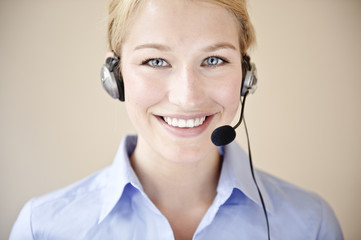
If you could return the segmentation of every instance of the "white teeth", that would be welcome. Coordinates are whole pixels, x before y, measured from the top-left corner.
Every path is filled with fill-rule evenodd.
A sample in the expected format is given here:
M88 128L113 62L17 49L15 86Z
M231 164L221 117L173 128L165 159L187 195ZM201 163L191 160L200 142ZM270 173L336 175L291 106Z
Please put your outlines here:
M178 127L182 128L186 127L186 120L180 119L178 121Z
M188 121L187 119L186 126L190 128L194 127L195 123L194 124L195 121L191 119L189 119Z
M173 126L177 126L178 124L178 123L177 119L173 118L175 119L170 120L172 119L169 120L168 124L172 125Z
M168 117L163 117L163 120L168 124L174 127L185 128L191 128L199 126L203 124L206 118L207 117L204 117L192 119L184 120L186 119L180 119Z

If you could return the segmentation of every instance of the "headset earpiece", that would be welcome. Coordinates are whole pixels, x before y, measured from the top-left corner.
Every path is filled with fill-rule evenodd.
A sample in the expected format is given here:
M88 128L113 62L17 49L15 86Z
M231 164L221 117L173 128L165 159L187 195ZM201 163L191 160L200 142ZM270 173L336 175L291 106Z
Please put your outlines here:
M244 55L242 61L242 81L241 92L241 96L245 96L247 92L249 93L253 93L256 91L257 87L257 73L255 64L250 62L250 58L248 55Z
M122 77L119 70L119 65L120 59L115 53L113 58L110 57L106 59L106 63L102 66L101 71L101 81L103 87L109 95L116 99L119 99L120 101L124 101L124 85ZM250 56L244 55L242 59L242 75L241 96L245 96L247 92L250 93L254 93L257 88L257 73L255 64L250 62Z
M101 67L101 82L103 87L109 95L113 97L115 99L119 99L120 101L124 101L124 84L119 69L119 64L120 60L118 56L114 53L114 58L110 57L106 59L106 63Z

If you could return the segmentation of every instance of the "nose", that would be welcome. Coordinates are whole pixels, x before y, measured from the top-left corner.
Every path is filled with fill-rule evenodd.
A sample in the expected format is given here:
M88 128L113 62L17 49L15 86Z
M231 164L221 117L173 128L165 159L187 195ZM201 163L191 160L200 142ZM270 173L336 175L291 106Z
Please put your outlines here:
M205 102L206 98L206 88L204 79L201 74L194 69L190 67L185 67L178 72L174 74L174 76L171 81L171 85L169 93L169 101L173 104L177 105L185 109L196 108L200 106Z

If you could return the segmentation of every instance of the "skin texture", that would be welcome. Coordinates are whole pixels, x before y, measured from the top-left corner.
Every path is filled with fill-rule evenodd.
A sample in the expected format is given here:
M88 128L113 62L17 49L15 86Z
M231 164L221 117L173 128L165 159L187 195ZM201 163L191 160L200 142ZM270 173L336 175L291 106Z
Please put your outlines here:
M211 132L219 126L231 123L239 106L240 91L242 75L237 23L235 18L224 8L200 1L170 0L150 0L140 9L130 27L121 50L121 67L125 88L125 103L130 118L138 132L138 144L131 158L131 163L141 182L146 193L167 218L171 225L176 239L191 239L200 221L215 197L221 162L217 149L210 140ZM193 119L208 116L202 126L191 128L181 128L168 125L162 118Z

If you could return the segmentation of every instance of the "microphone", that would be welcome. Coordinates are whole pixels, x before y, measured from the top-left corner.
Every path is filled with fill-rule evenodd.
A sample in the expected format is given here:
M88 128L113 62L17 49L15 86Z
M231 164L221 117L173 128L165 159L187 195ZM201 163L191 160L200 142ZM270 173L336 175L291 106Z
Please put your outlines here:
M244 96L243 102L242 103L242 107L241 111L240 118L237 124L233 127L226 125L217 128L212 132L211 139L212 143L217 146L222 146L226 145L230 143L234 140L236 136L236 132L235 129L241 124L243 117L244 110L246 98L248 94L248 90Z

